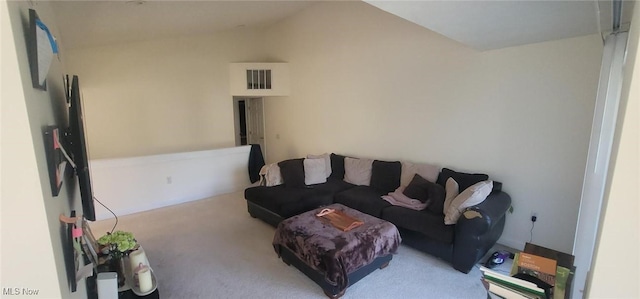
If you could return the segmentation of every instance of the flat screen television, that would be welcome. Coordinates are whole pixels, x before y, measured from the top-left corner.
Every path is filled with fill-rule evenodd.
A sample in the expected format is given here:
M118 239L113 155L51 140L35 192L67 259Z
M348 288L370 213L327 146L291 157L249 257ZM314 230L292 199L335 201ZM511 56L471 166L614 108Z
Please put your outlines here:
M74 75L70 86L70 90L67 94L69 101L69 126L67 132L67 140L71 153L73 162L75 163L75 172L78 177L80 191L84 218L91 221L95 221L95 215L94 200L92 190L88 161L88 157L85 138L83 112L81 105L81 99L78 76Z

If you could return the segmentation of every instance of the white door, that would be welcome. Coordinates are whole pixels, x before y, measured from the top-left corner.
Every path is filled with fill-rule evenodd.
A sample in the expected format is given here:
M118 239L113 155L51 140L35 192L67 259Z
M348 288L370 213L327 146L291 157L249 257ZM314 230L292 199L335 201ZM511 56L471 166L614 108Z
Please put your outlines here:
M264 126L263 103L263 98L250 98L245 100L246 110L247 132L247 138L249 144L260 144L263 156L266 158L266 154L265 133Z
M609 173L609 166L616 127L624 70L625 58L627 46L628 32L610 34L605 39L600 78L591 134L579 213L574 242L573 254L575 258L576 271L571 292L572 298L584 298L585 294L587 279L591 270L598 234L607 178Z

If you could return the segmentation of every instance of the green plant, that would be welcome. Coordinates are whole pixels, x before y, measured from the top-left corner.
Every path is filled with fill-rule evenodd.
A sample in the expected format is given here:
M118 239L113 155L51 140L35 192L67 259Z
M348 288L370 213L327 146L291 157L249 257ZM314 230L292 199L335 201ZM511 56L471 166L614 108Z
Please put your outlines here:
M120 258L124 254L132 250L137 246L137 242L132 233L123 231L117 231L105 234L96 241L101 245L108 247L110 255L115 258Z

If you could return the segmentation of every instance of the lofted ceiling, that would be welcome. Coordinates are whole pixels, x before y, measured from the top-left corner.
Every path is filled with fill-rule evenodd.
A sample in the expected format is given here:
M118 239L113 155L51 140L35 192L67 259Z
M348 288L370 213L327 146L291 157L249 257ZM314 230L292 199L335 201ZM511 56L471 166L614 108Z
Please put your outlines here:
M192 35L209 34L219 31L243 27L269 26L320 1L273 1L269 0L251 1L184 1L145 0L93 1L56 1L52 3L62 39L67 49L96 46L117 43ZM611 31L611 1L581 0L566 1L552 0L515 0L505 1L483 0L459 1L364 1L369 4L479 50L487 50ZM624 7L623 22L629 22L631 9ZM625 0L625 7L634 3Z
M569 1L549 0L538 1L528 0L494 1L477 0L471 1L385 1L365 0L367 3L479 50L488 50L599 33L612 31L612 1L578 0ZM629 23L632 1L625 1L622 23Z
M193 35L209 34L220 31L243 27L266 26L289 16L313 4L313 1L271 1L267 0L255 1L188 1L142 0L130 1L120 0L98 1L53 1L52 5L61 36L67 49L96 46L118 43Z

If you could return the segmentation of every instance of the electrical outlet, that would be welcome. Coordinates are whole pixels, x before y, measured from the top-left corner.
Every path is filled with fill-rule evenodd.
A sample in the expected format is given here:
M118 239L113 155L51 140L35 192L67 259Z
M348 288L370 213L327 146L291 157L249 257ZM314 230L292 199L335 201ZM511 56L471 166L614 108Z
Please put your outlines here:
M538 213L536 212L532 212L531 215L531 220L532 222L536 222L538 217Z

